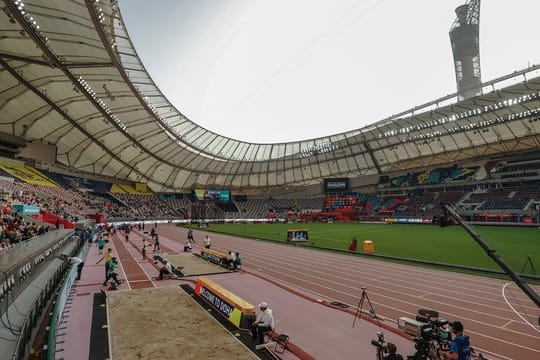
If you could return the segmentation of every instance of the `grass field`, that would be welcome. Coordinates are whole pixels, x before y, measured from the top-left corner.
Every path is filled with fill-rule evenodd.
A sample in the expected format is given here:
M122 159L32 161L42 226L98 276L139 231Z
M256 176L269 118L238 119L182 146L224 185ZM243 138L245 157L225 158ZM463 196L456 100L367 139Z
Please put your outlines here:
M364 239L374 241L376 254L387 255L499 270L500 268L485 253L473 239L459 226L443 228L433 225L369 224L355 224L345 223L323 224L313 224L212 224L208 230L215 232L231 234L252 238L285 241L288 228L306 228L309 232L309 244L338 249L347 249L353 236L358 239L358 251L361 251ZM488 243L515 271L520 273L530 255L534 268L540 272L540 228L528 228L477 226L476 229ZM528 264L523 273L533 274L532 268Z

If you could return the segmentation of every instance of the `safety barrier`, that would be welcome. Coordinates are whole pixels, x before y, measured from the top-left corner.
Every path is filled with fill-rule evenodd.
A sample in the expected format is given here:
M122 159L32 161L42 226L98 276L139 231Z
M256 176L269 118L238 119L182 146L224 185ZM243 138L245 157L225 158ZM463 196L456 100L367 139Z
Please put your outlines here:
M47 341L47 360L55 360L56 340L56 335L62 314L71 289L77 276L77 265L72 264L70 270L64 275L63 284L56 295L54 306L50 319L49 329ZM77 256L81 259L85 259L88 251L90 247L85 246L83 242L79 243L83 246Z

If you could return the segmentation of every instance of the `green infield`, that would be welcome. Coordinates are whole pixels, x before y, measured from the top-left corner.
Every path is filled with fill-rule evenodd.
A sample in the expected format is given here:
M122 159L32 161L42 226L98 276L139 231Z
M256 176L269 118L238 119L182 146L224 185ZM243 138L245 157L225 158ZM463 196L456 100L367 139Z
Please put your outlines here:
M311 224L210 224L209 231L229 234L258 239L286 241L287 228L306 228L309 232L309 241L305 244L343 250L347 250L352 238L358 238L358 252L362 251L363 240L371 240L374 244L376 254L423 260L490 269L501 270L485 253L475 241L460 226L455 226L443 228L433 225L377 224L359 224L345 223L323 224L315 223ZM492 226L477 226L475 228L489 244L515 271L534 275L536 270L540 271L540 229ZM527 261L530 256L531 261Z

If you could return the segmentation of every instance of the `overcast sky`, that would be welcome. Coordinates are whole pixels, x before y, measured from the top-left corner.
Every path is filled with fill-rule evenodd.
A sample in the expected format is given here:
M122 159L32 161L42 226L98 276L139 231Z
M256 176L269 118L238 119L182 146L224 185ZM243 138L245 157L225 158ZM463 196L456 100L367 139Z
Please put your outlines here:
M120 8L130 36L143 63L155 82L172 103L189 118L208 129L233 138L251 142L276 142L306 139L356 129L406 109L456 91L455 76L448 32L455 18L454 9L466 0L162 0L150 2L146 0L120 0ZM485 1L481 5L480 26L480 51L482 79L486 81L540 62L540 46L538 42L538 19L540 4L539 0Z

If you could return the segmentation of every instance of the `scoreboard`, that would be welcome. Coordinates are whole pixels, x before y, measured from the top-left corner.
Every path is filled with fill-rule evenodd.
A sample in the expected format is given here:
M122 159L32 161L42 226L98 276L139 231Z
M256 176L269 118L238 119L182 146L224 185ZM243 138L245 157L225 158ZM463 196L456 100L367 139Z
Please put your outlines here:
M346 192L350 190L349 179L347 178L330 178L328 179L324 179L324 191L328 193L329 192Z
M231 199L231 194L230 190L224 189L220 190L198 189L193 190L195 198L200 201L207 200L212 200L222 202L229 202Z

